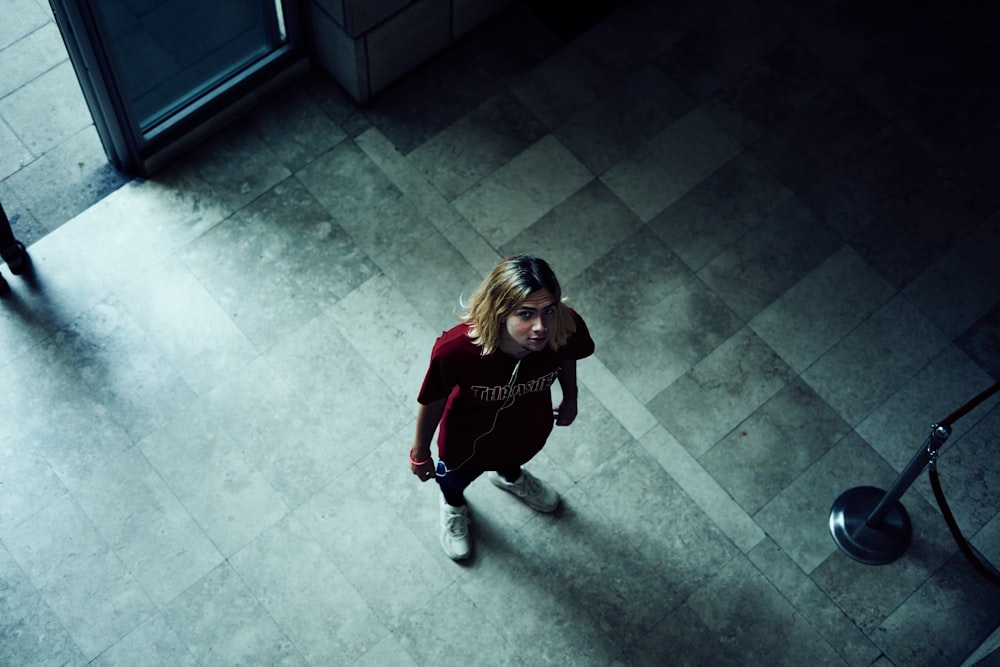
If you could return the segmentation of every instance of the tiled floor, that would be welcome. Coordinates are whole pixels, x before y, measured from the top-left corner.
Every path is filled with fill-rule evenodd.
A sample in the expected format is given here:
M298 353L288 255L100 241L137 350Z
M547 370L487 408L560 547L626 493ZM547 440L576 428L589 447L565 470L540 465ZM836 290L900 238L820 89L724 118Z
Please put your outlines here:
M832 500L854 485L889 486L936 421L1000 378L1000 210L996 16L928 14L904 4L821 3L634 0L570 41L526 9L514 9L416 72L365 109L355 108L323 75L312 76L165 173L120 188L32 243L37 275L0 303L0 415L0 665L110 665L959 665L1000 623L1000 590L981 580L957 551L922 475L902 499L914 523L913 543L900 560L880 568L858 564L838 551L826 528ZM581 415L573 427L558 430L531 468L562 491L565 507L555 516L536 515L482 481L470 489L477 555L465 566L448 561L437 544L437 494L406 470L418 388L431 345L467 293L500 255L524 251L548 257L597 340L598 353L580 365ZM959 421L938 466L953 509L974 546L1000 562L1000 401L993 399Z

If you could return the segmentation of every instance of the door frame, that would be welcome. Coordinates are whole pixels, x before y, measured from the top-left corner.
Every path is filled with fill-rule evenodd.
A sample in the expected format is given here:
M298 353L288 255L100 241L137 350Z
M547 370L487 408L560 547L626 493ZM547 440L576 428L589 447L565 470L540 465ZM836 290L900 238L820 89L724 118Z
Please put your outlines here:
M286 41L268 54L228 77L145 132L141 128L120 88L115 59L107 49L100 9L94 0L49 0L53 13L109 161L117 168L133 176L146 177L153 174L230 122L266 95L309 69L298 0L282 0Z

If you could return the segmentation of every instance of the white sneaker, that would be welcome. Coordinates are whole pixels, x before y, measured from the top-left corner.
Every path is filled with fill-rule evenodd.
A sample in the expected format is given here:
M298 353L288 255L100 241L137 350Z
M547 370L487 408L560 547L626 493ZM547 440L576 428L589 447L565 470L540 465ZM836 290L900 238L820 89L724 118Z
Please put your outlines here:
M536 511L545 512L552 512L556 510L560 501L560 497L556 491L537 478L532 475L526 470L522 469L521 475L516 482L509 482L498 473L494 471L488 472L488 477L494 485L517 496Z
M467 506L453 507L441 499L441 528L440 541L446 555L453 560L462 560L468 558L471 554L471 540L469 528L470 519Z

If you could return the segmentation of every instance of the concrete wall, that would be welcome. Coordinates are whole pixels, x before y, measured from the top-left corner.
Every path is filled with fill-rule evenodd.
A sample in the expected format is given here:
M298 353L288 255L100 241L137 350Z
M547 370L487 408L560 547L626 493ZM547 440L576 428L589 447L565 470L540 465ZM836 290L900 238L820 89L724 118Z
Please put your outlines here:
M364 102L453 41L465 34L504 7L513 0L308 0L307 18L313 60L326 71L357 101Z

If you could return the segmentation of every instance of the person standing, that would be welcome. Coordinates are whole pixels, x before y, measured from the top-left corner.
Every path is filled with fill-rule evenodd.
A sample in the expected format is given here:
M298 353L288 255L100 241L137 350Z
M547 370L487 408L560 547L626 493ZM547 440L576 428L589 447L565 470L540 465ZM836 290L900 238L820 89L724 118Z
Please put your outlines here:
M1 203L0 205L0 255L12 273L16 275L22 275L29 269L30 259L24 245L15 238L9 221ZM0 295L8 292L10 288L5 279L0 274Z
M592 354L595 347L585 323L578 313L564 304L558 280L548 264L539 258L519 254L500 261L467 301L461 323L440 335L433 347L429 366L418 396L419 407L415 440L409 452L410 470L422 482L435 479L441 491L441 544L447 556L458 561L471 556L470 515L464 496L465 489L484 472L494 485L513 494L538 512L554 512L560 503L558 492L523 468L543 447L554 425L569 426L577 416L576 361ZM554 410L550 387L558 380L563 400ZM438 432L438 462L433 461L431 447L434 431Z

